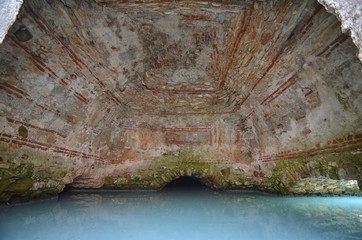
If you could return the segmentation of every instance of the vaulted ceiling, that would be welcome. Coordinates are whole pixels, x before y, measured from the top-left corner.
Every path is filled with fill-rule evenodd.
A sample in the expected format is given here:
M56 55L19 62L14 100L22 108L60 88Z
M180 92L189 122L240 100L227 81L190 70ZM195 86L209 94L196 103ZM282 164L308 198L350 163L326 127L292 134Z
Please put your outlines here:
M235 163L248 165L251 153L257 165L261 165L280 152L296 152L311 148L339 137L356 136L362 132L361 70L356 48L348 35L340 31L340 22L315 1L233 1L119 1L111 0L79 1L27 0L24 4L16 21L0 48L0 111L1 141L16 147L31 148L64 158L77 168L100 163L103 167L98 176L111 174L119 168L136 168L143 162L170 151L176 151L188 146L200 146ZM361 142L352 144L352 149L361 149Z

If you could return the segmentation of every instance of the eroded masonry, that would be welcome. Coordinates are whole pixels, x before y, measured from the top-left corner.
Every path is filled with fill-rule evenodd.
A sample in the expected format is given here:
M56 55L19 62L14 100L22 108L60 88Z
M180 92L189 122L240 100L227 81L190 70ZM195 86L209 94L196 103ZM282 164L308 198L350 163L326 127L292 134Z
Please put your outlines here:
M23 5L16 20L0 47L0 200L29 199L60 193L65 187L85 188L159 189L172 180L182 176L194 176L215 189L252 189L285 194L359 194L362 181L362 76L358 50L348 33L341 33L341 23L316 0L236 1L232 0L216 1L138 1L96 0L80 1L26 0Z

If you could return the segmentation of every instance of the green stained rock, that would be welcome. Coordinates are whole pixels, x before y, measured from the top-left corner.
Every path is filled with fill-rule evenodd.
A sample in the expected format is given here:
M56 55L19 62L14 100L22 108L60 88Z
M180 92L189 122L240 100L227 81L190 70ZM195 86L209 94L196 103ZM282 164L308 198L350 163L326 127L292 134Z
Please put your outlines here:
M114 179L110 177L106 177L104 180L104 184L107 185L113 185L114 180L112 180Z
M10 194L6 192L2 192L4 193L0 194L0 204L2 202L6 202L10 201L11 197L12 197L11 194Z
M125 178L119 178L113 183L118 187L122 187L120 186L124 185L128 184L128 180Z
M8 186L9 186L17 180L10 178L6 179L0 180L0 194L8 188Z
M0 202L25 201L39 197L54 195L60 192L64 189L65 185L61 184L62 180L67 173L74 170L68 166L66 166L60 157L54 156L49 156L48 154L23 148L13 149L6 143L0 143L0 155L1 159L0 174Z
M13 183L8 187L7 191L17 193L23 193L30 189L32 187L33 181L32 179L28 178L23 178L25 179L20 179Z
M44 179L48 179L52 178L52 172L50 168L45 168L43 169L37 169L34 174L37 178Z
M163 174L162 173L161 177L163 181L167 182L170 180Z
M230 176L230 168L226 168L221 170L221 174L226 177Z
M337 187L339 188L335 188L333 191L334 194L342 194L345 189L341 187Z
M43 192L41 191L37 191L31 194L31 198L39 198L43 196Z
M139 176L135 176L133 179L134 182L139 182L141 179L141 177Z
M335 179L339 180L340 178L338 172L338 168L333 166L331 167L329 167L329 176L331 179Z
M56 188L56 193L59 193L63 191L65 187L65 185L63 184L59 184Z

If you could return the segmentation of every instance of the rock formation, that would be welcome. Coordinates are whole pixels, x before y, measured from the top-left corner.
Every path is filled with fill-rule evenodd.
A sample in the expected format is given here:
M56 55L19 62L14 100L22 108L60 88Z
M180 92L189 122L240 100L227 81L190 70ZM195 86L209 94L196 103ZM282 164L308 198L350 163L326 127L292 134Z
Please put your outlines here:
M14 22L21 6L23 2L22 0L5 0L0 3L0 20L1 24L0 25L0 44L1 44L10 27Z
M348 34L342 32L340 22L315 0L235 1L147 1L96 0L80 1L26 0L23 5L15 22L0 47L0 198L2 202L14 199L30 199L60 193L66 185L76 188L160 189L173 179L183 176L195 176L211 187L218 189L254 189L285 194L360 194L357 182L362 180L362 78L360 60L356 55L358 50Z

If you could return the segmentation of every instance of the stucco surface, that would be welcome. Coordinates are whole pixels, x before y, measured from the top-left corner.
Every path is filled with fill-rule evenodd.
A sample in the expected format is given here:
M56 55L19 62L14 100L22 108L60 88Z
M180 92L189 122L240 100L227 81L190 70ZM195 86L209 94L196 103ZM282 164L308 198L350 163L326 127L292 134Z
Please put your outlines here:
M358 50L349 35L341 31L341 23L316 1L189 1L61 1L27 0L0 48L0 130L1 153L0 164L1 198L7 200L16 197L30 198L60 192L66 185L78 188L96 188L103 187L159 189L173 179L187 175L196 176L211 187L222 189L252 188L279 193L303 193L302 187L307 179L321 180L314 186L332 188L321 192L355 194L359 188L339 189L347 182L361 179L362 145L362 78Z

